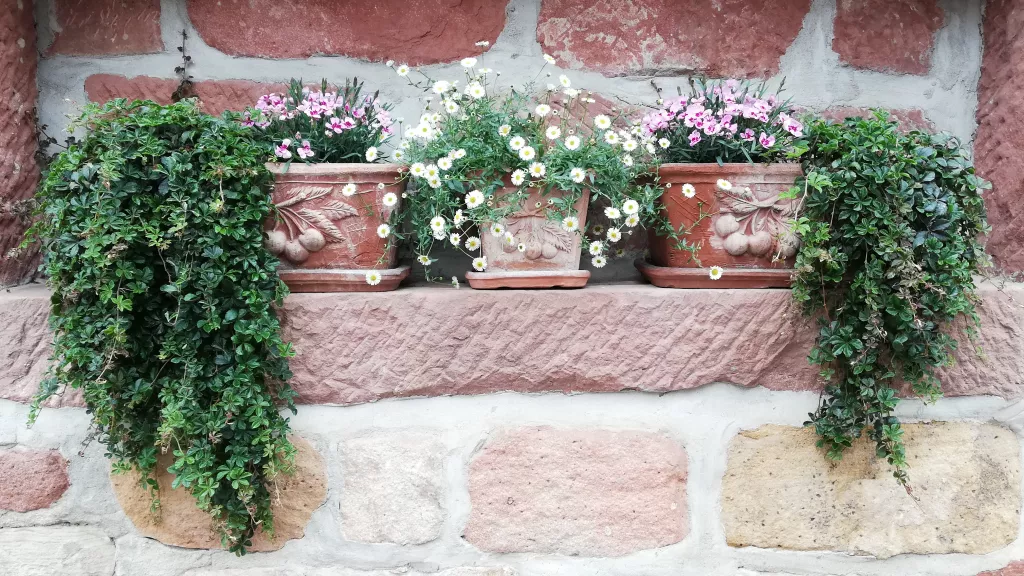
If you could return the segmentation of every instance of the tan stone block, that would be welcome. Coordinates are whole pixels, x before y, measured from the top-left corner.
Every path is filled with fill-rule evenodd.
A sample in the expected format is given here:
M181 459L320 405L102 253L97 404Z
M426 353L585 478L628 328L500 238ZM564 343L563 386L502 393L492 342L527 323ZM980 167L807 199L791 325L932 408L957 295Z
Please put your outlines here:
M166 472L166 467L173 462L171 456L161 456L158 466L163 472L158 475L160 506L159 515L151 513L151 499L147 491L139 486L139 474L112 475L111 480L115 494L123 510L141 534L169 545L187 548L221 548L221 539L209 515L197 507L193 496L184 489L170 489L174 476ZM297 449L294 475L280 477L271 489L275 499L273 504L275 535L273 541L260 532L253 540L251 551L267 551L280 549L288 540L302 538L307 524L313 512L326 501L327 481L323 461L315 448L302 438L291 437Z
M728 543L732 546L750 546L799 550L830 550L887 557L899 554L957 553L984 554L1006 546L1017 537L1020 514L1020 443L1012 431L998 425L961 422L904 425L913 498L896 483L886 462L875 457L873 445L866 441L857 442L837 465L829 462L815 444L814 429L770 425L739 434L730 444L727 470L722 485L722 519Z

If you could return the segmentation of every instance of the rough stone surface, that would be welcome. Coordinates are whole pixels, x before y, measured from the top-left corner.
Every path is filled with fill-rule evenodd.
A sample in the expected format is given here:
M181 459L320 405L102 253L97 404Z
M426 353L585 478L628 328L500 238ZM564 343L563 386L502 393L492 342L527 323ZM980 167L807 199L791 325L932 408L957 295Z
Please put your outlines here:
M935 124L925 116L923 111L918 109L895 109L889 110L891 117L899 122L902 130L924 130L935 131ZM848 107L835 107L819 112L825 118L840 122L849 117L862 118L868 118L874 114L870 108Z
M272 568L211 570L198 570L187 572L182 576L516 576L516 571L509 568L452 568L435 572L421 572L414 570L399 569L395 570L354 570L347 568Z
M1024 562L1015 562L1000 570L981 573L977 576L1024 576Z
M282 315L285 339L293 343L298 355L291 360L293 386L304 404L354 404L394 397L482 394L505 391L611 392L625 390L660 392L689 389L716 382L783 390L818 390L817 370L805 360L815 333L811 324L801 318L787 290L669 290L643 285L590 286L583 291L474 291L427 287L372 294L295 294L286 299ZM993 395L1011 399L1024 397L1024 312L1017 303L1024 301L1024 285L1010 284L1001 292L987 283L980 287L982 327L977 342L985 354L979 357L965 341L956 355L957 363L940 375L946 396ZM49 304L47 292L37 286L0 294L0 398L23 402L30 400L44 371L50 340L45 321ZM66 394L57 405L81 405L79 395Z
M560 66L597 71L609 76L647 74L678 74L697 72L712 76L765 77L777 74L781 57L796 37L811 4L810 0L702 0L683 2L672 0L601 0L590 2L575 0L543 0L536 35L543 49L557 59Z
M114 573L115 546L109 537L99 529L87 527L65 526L12 528L0 529L0 574L7 576L49 576L53 575L96 576L109 576Z
M1011 430L997 425L962 422L905 425L909 469L916 502L894 481L885 462L875 457L873 446L860 441L834 467L815 446L814 430L771 425L741 433L730 444L727 469L722 485L722 520L729 545L798 550L830 550L886 557L902 554L988 553L1008 545L1017 537L1020 518L1020 443Z
M102 102L116 98L151 100L161 104L171 104L171 96L179 84L177 80L142 76L130 78L114 74L96 74L88 77L85 82L86 94L91 101ZM218 115L226 110L240 111L255 104L259 96L272 92L279 92L285 89L284 84L272 84L255 82L247 80L208 80L194 82L194 90L201 103L201 108L208 113Z
M1024 272L1024 138L1020 138L1024 131L1024 0L991 0L986 5L984 27L984 50L981 80L978 87L977 134L975 142L976 163L980 175L991 180L994 188L986 193L989 221L993 229L986 247L1000 267L1009 272Z
M481 53L485 49L474 45L480 41L494 42L504 27L506 0L447 0L443 2L386 0L361 5L359 10L353 10L350 4L327 0L188 0L188 13L199 34L207 44L230 55L275 58L304 58L315 55L342 55L374 61L394 60L414 64L426 64L451 61Z
M838 0L832 49L839 54L840 60L855 67L881 71L911 74L926 74L930 67L935 32L943 26L945 15L937 0Z
M20 283L36 266L33 252L15 256L9 253L21 243L26 224L15 214L19 211L16 202L31 197L39 177L39 170L35 160L37 146L35 120L37 93L36 75L37 67L36 38L34 25L32 0L19 0L5 3L5 8L0 11L0 176L0 269L0 286Z
M57 450L42 451L14 448L12 449L0 449L0 510L12 510L18 512L26 512L48 507L58 500L68 488L70 483L67 472L67 463Z
M432 541L440 536L445 516L441 503L443 495L443 468L446 449L437 434L423 431L401 430L375 432L347 440L341 446L344 486L341 496L342 532L347 540L372 543L420 544Z
M645 549L661 547L681 541L689 531L686 494L687 458L682 446L666 436L645 432L540 427L515 429L496 436L471 461L469 473L469 489L472 509L464 538L479 549L496 553L531 552L586 556L618 556Z
M108 55L139 54L160 52L164 49L160 27L160 0L52 0L56 20L55 37L47 53L51 55Z
M163 471L157 476L161 506L160 517L151 513L151 500L147 491L139 486L138 474L112 475L111 480L115 494L124 512L142 535L172 546L208 549L221 548L220 536L213 527L210 516L196 507L194 497L182 488L171 489L172 475L166 472L166 467L174 462L170 456L161 456L157 468ZM272 492L280 495L273 505L276 537L272 540L259 533L253 540L252 551L267 551L279 549L289 540L303 537L306 526L312 513L326 501L327 482L324 463L314 447L301 438L292 437L297 450L294 475L281 477Z

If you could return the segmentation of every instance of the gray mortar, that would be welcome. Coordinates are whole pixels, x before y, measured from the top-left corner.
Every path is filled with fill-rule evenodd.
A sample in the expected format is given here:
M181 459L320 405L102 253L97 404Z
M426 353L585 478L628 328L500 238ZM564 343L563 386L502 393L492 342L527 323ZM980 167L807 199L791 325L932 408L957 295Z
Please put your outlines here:
M727 547L721 525L721 480L726 468L727 446L738 432L769 424L800 426L817 401L817 393L783 392L718 384L664 395L633 392L570 395L505 393L479 396L400 399L348 407L302 406L292 421L294 429L313 444L324 458L329 478L327 502L313 514L303 539L288 542L281 551L238 558L227 552L184 550L142 538L121 513L112 492L101 447L92 443L83 457L78 455L89 421L83 409L46 409L32 430L25 429L28 406L0 400L0 446L18 443L36 449L58 448L70 462L72 487L52 508L28 513L0 512L0 528L66 524L95 526L115 540L118 576L181 576L196 568L344 567L366 569L407 567L427 571L459 566L512 566L523 576L587 575L622 576L735 576L744 572L839 576L856 575L974 576L1024 557L1024 533L1008 547L987 555L904 555L883 560L840 553L786 551ZM471 511L466 473L471 458L496 431L512 427L537 425L643 430L663 433L685 446L689 459L687 484L690 533L681 543L616 558L585 558L531 553L491 554L478 551L460 537ZM386 428L436 429L448 450L442 503L447 514L440 538L424 545L359 544L342 538L340 504L344 471L338 449L345 439ZM1015 430L1020 441L1024 415L1024 402L1015 403L992 397L945 398L930 406L914 400L903 401L899 413L906 421L961 420L1002 422Z
M983 0L940 0L947 16L944 27L936 33L931 70L924 76L891 74L855 69L841 64L831 45L837 0L814 0L798 36L781 59L779 74L768 81L775 86L785 77L787 92L796 104L816 110L840 106L920 109L937 127L971 143L976 128L977 88L980 73L982 46L981 24ZM161 0L161 28L166 51L160 54L104 57L54 57L39 61L40 120L57 133L85 100L84 81L90 75L100 73L171 78L180 60L177 52L182 28L189 32L188 49L195 63L190 72L198 80L246 79L276 83L294 77L309 80L358 76L396 105L395 116L414 122L420 116L423 95L383 65L346 57L319 57L279 60L230 57L204 44L188 18L185 0ZM510 0L506 10L506 27L482 59L484 65L500 72L503 85L520 85L537 77L544 60L535 34L542 0ZM657 98L648 76L607 77L595 72L567 71L575 85L630 102L652 104ZM593 282L640 280L632 264L636 252L599 270L589 268L589 257L583 257L583 268L593 270ZM469 262L460 253L441 251L431 273L446 278L469 271ZM51 0L38 0L36 9L41 53L52 40L55 23ZM434 78L461 78L462 71L458 63L422 67ZM658 76L655 80L668 94L687 84L689 76ZM412 264L414 255L405 249L402 258ZM413 264L415 278L422 278L422 268Z

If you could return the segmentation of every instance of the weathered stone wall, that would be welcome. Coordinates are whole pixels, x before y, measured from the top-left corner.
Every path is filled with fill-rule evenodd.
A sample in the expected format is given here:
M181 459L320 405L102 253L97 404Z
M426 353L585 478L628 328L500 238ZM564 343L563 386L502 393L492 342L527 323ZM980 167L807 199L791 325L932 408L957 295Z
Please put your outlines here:
M67 115L83 102L122 96L168 101L175 87L182 29L188 32L197 92L210 112L250 105L260 93L296 76L311 81L357 76L397 105L396 117L419 118L423 95L380 63L387 59L423 66L432 77L460 78L459 58L476 54L486 66L501 72L502 83L520 85L537 77L544 53L552 54L577 85L592 89L611 102L653 103L657 98L651 79L668 95L685 86L692 75L763 77L775 86L785 79L788 95L805 108L845 115L876 107L892 109L911 126L928 125L971 141L976 130L977 91L981 68L983 0L768 0L723 2L716 0L510 0L392 1L356 4L326 0L210 0L37 0L42 120L52 126L65 126ZM628 257L595 272L594 281L638 277ZM461 276L470 266L464 258L442 258L435 274ZM629 243L639 253L645 245L642 240ZM488 49L474 45L480 40L492 43Z
M808 330L788 307L788 291L751 290L684 291L622 285L585 290L487 293L427 287L384 294L294 295L286 301L287 335L297 349L295 385L302 397L298 415L292 418L300 472L275 486L278 539L256 538L255 553L241 559L219 549L209 521L165 475L160 477L162 512L156 516L132 476L111 478L101 445L87 439L89 417L73 393L43 410L35 427L25 428L29 397L44 368L47 349L45 289L23 286L0 299L0 439L0 575L13 576L57 573L132 576L587 576L746 576L1019 575L1024 555L1021 521L1024 396L1020 350L1024 285L983 288L981 357L965 349L943 379L953 396L929 405L908 398L899 409L905 423L912 494L900 488L869 445L859 442L838 465L827 461L803 423L820 394L805 360ZM456 297L464 300L466 315L451 315Z

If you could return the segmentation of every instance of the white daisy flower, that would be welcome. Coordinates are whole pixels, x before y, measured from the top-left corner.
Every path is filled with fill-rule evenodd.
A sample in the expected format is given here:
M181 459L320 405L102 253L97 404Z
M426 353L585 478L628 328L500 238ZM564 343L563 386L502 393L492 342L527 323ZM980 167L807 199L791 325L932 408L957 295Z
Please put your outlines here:
M446 222L444 218L440 216L435 216L430 222L431 229L435 232L440 231L444 231Z
M424 255L419 255L417 258L418 262L422 265L426 266L431 265L432 261L428 256Z
M353 183L348 183L343 187L342 192L344 196L350 196L354 195L357 191L357 186Z
M403 64L396 67L396 72L400 77L404 77L408 75L410 71L409 65Z
M604 247L600 241L592 241L589 246L589 251L591 255L596 256L600 255L603 251Z
M443 157L438 159L437 166L439 170L444 171L449 170L452 166L452 160L448 157Z
M671 142L666 138L660 138L658 141L658 145L663 149L668 149L671 144Z
M479 68L477 71L479 74L484 75L492 73L493 71L492 69L485 67L483 68Z
M621 231L617 228L609 228L607 233L607 237L610 242L618 242L621 238Z
M404 158L405 154L404 150L399 149L395 150L392 154L392 158L396 160L400 160Z
M544 176L546 172L546 168L544 164L539 162L535 162L530 165L529 170L531 176L535 178L539 178Z
M570 88L571 86L571 80L565 75L563 74L559 76L559 81L561 85L565 88Z
M592 265L596 268L602 268L606 265L607 261L606 257L601 255L597 255L592 258Z
M648 143L644 144L646 149L649 154L654 154L656 153L656 149L653 143L648 142Z
M623 143L623 149L628 152L635 151L638 146L637 142L631 139L627 140Z
M478 82L472 82L467 86L466 90L466 94L470 95L473 99L478 99L482 98L486 96L486 91L484 87Z
M558 139L561 135L561 129L557 126L551 126L547 128L545 135L550 140L554 140Z
M730 191L733 186L728 180L723 179L719 179L716 183L718 188L724 191Z
M441 241L445 240L446 236L446 232L443 230L438 230L433 233L433 236L436 240Z
M634 162L632 156L628 155L623 155L622 160L623 164L628 167L633 166Z
M377 233L378 237L382 238L386 238L390 235L391 231L389 224L381 224L377 229Z
M404 150L410 149L411 145L411 144L408 140L404 140L400 142L399 147Z
M516 136L509 141L509 145L512 150L517 151L523 148L526 144L525 139L520 136Z
M461 65L466 68L472 68L476 65L477 59L472 57L468 57L461 60Z
M624 201L622 208L622 212L628 215L636 214L639 210L639 205L637 201L632 199Z
M457 226L461 224L465 219L465 218L461 209L457 209L455 213L453 219L453 224Z
M711 280L719 280L722 276L724 271L721 267L717 266L712 266L709 271L709 276Z
M506 124L500 126L498 130L500 136L505 137L506 137L510 134L511 130L511 126Z
M505 234L505 229L503 225L499 223L496 223L492 225L490 230L491 234L497 237L501 237Z
M425 174L425 166L422 162L417 162L412 164L410 168L410 173L414 176L419 177L423 177Z
M484 194L478 190L474 190L465 195L465 203L470 210L479 206L483 203L485 199Z
M689 198L693 198L696 193L695 187L691 184L687 183L682 186L681 192L684 197Z
M511 175L511 180L512 184L516 186L520 186L524 183L526 176L524 171L520 169L516 169Z
M506 231L504 237L505 242L510 246L512 246L516 244L515 237L512 233L513 232Z
M578 149L581 143L580 138L574 135L569 135L564 141L566 148L570 150L574 150Z
M556 62L555 58L547 54L544 54L543 57L545 61L549 64L554 65Z
M480 257L474 258L472 262L473 268L479 272L485 271L487 267L487 262L486 257L482 256Z
M621 217L620 211L614 207L606 207L604 211L606 217L610 219L617 219Z
M541 117L544 117L551 112L551 107L546 104L539 104L535 109L536 114Z
M480 240L477 236L472 236L467 238L464 244L467 250L473 251L477 250L480 246Z
M383 205L387 207L394 207L398 202L398 196L392 192L388 192L383 196L382 201Z
M380 272L375 270L371 270L366 273L365 278L368 285L374 286L379 284L382 278Z
M625 223L627 227L634 227L639 224L639 216L636 214L632 214L626 217Z
M579 90L570 88L568 88L563 91L566 96L570 99L576 98L579 94Z
M467 153L465 149L460 148L449 153L449 156L454 159L461 159L465 157Z
M607 130L611 125L611 121L609 117L603 114L595 116L594 120L594 124L598 129L603 130Z
M434 189L439 188L442 184L440 177L434 176L427 178L427 182L430 187Z
M437 165L433 164L428 164L424 170L424 175L428 178L439 177L439 169Z
M604 140L609 144L615 146L619 141L619 135L610 130L605 132L604 136Z
M461 242L461 238L460 234L456 233L451 233L449 237L449 240L453 246L458 246Z
M519 151L519 156L522 160L527 161L532 160L536 155L535 149L529 146L523 146Z
M570 176L573 181L577 183L582 183L586 176L586 172L581 168L576 168L570 169Z
M445 109L449 114L453 114L457 113L460 109L459 105L455 102L451 100L445 100Z
M599 224L594 224L591 228L591 232L596 235L600 235L604 233L604 229L603 225Z
M451 87L450 82L443 80L439 80L434 83L432 88L434 93L439 94L443 94L448 91Z
M568 216L562 220L562 225L564 230L571 232L576 232L579 228L579 221L577 217L573 216Z

